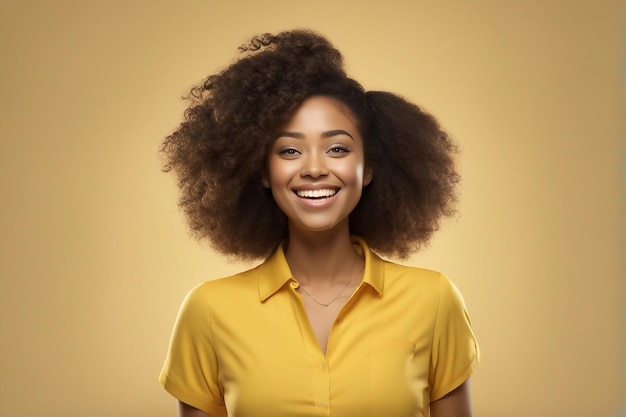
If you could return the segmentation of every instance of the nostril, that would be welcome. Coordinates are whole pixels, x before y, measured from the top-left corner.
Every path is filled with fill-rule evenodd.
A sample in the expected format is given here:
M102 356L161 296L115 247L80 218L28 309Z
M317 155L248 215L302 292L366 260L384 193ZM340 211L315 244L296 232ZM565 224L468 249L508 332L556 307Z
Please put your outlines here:
M326 166L324 164L320 163L308 163L304 165L302 171L301 169L301 174L304 176L319 177L317 176L325 175L327 172Z

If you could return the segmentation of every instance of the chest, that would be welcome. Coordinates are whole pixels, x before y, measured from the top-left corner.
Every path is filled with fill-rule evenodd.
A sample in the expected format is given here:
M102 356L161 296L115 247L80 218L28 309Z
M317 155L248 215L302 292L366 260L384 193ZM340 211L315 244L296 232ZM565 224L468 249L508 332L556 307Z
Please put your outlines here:
M332 407L332 415L339 417L381 415L399 417L420 416L428 398L428 376L432 327L419 311L410 311L400 306L389 309L383 301L368 294L355 297L343 306L322 309L310 305L294 292L290 300L273 300L251 317L230 318L226 324L215 320L216 350L220 364L220 382L230 417L242 417L263 415L282 416L327 416ZM220 343L220 332L227 332L223 339L229 343ZM415 325L417 321L423 321L423 326Z
M312 332L316 340L323 355L326 355L330 333L334 323L349 298L347 295L337 299L332 304L328 305L321 304L306 296L302 296L302 300L307 322L308 320Z

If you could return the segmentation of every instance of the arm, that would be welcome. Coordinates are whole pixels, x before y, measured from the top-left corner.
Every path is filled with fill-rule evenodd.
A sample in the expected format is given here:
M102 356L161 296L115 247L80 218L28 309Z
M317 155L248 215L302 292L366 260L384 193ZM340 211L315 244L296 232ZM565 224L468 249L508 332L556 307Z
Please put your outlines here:
M187 404L180 401L178 401L179 417L212 417L200 410Z
M470 389L470 384L469 379L458 387L440 399L435 401L430 404L430 417L473 417L471 406Z

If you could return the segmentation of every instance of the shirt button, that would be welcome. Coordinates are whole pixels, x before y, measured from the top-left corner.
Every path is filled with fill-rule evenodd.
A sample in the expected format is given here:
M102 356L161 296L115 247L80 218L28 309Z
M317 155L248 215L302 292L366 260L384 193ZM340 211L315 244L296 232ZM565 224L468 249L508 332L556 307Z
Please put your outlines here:
M317 402L318 407L319 406L320 407L324 407L324 401L320 400Z
M323 365L320 365L320 367L322 370L326 370L326 368L327 368L325 364L321 364Z
M292 288L297 289L299 287L299 283L294 281L290 282L291 289Z

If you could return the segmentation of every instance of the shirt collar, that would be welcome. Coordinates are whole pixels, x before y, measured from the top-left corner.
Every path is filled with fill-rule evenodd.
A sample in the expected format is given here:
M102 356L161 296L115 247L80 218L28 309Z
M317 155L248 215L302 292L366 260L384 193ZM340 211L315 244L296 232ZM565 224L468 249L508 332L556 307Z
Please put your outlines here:
M284 253L284 242L281 242L275 251L259 268L259 293L260 301L263 302L269 298L285 285L288 281L295 281L292 275ZM384 261L377 255L373 252L362 238L353 235L351 237L353 245L358 252L364 255L365 265L362 282L371 286L380 295L382 295L384 286Z

